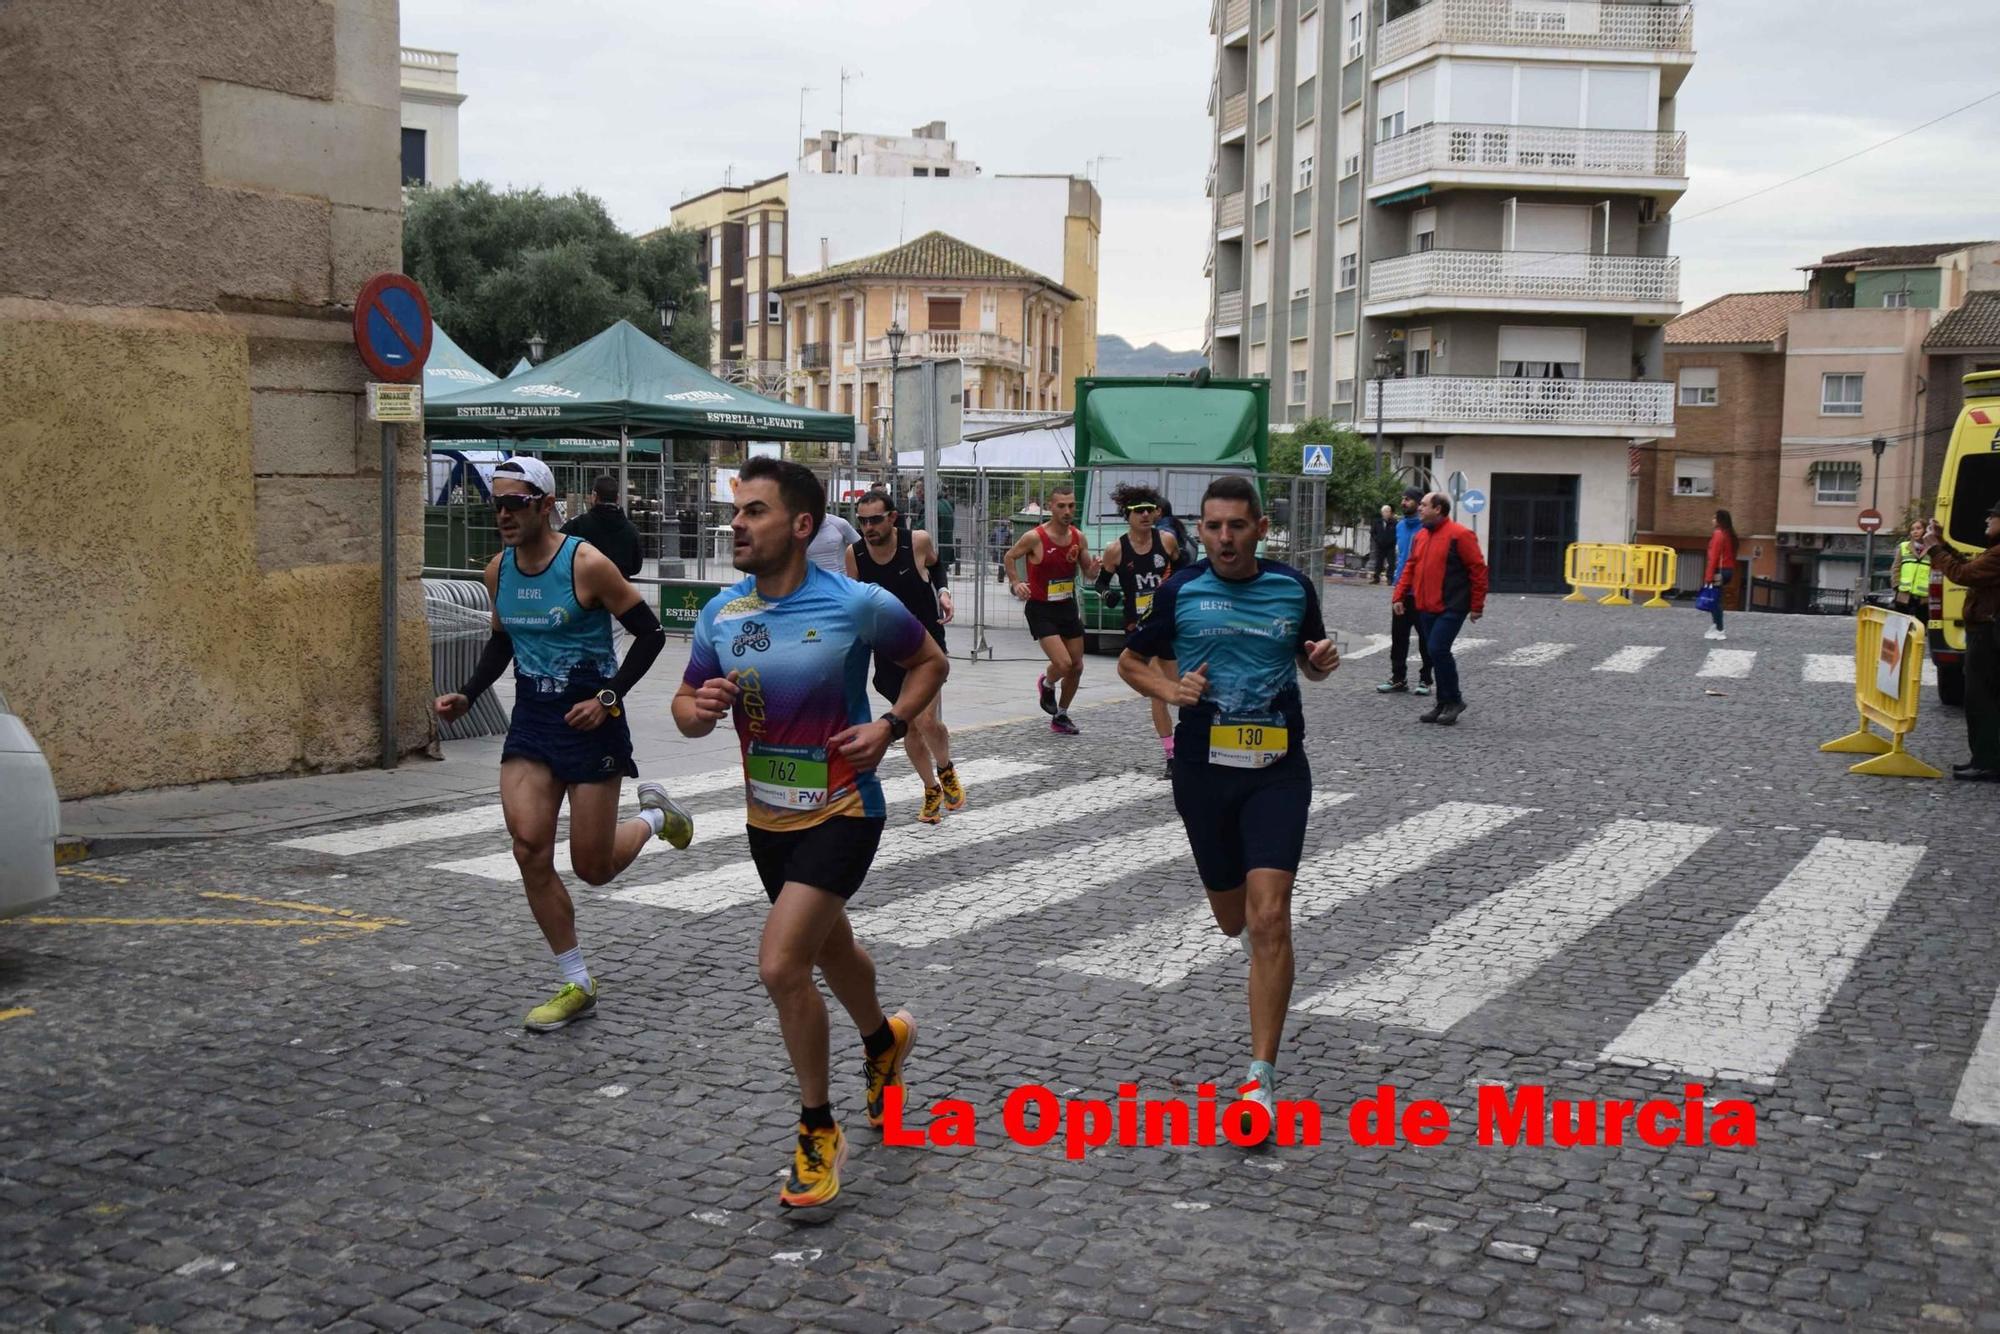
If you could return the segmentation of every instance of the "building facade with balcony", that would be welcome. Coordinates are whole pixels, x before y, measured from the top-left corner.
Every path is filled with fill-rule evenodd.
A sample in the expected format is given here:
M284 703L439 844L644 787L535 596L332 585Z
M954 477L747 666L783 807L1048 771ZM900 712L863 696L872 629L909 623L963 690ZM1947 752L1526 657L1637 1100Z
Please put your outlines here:
M459 182L458 112L467 95L457 91L458 53L402 46L400 51L401 177L403 187L451 187Z
M1634 523L1628 450L1673 436L1673 387L1664 379L1664 327L1680 310L1680 264L1669 252L1667 214L1686 188L1685 141L1675 128L1675 98L1693 63L1690 5L1586 0L1218 0L1212 19L1218 52L1211 96L1215 214L1209 354L1217 374L1269 375L1280 421L1327 415L1382 434L1385 452L1410 479L1441 488L1455 472L1490 499L1481 528L1499 589L1558 589L1564 548L1573 540L1627 541Z
M672 225L699 234L698 263L708 294L708 317L711 323L711 373L762 393L781 394L785 386L786 355L785 322L775 290L788 274L789 178L780 174L742 186L726 185L680 202L671 211Z
M956 358L965 361L965 409L1044 411L1059 410L1066 380L1063 337L1064 318L1078 296L1054 280L935 230L903 245L780 284L791 354L787 365L790 402L854 415L866 450L878 454L886 432L892 370L898 362ZM892 347L891 326L901 331L901 349Z

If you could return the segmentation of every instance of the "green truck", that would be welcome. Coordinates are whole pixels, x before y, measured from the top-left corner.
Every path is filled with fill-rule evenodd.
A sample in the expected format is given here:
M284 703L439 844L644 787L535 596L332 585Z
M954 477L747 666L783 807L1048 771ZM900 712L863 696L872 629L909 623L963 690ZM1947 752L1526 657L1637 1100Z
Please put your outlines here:
M1083 378L1077 380L1074 428L1078 524L1093 553L1100 555L1127 527L1111 500L1111 492L1122 484L1140 482L1159 490L1191 533L1201 494L1215 477L1232 473L1254 478L1269 473L1269 382L1265 379L1212 379L1203 370L1192 376ZM1093 589L1085 588L1080 605L1091 652L1118 652L1123 642L1123 609L1105 609ZM1016 516L1017 536L1037 521L1029 516Z

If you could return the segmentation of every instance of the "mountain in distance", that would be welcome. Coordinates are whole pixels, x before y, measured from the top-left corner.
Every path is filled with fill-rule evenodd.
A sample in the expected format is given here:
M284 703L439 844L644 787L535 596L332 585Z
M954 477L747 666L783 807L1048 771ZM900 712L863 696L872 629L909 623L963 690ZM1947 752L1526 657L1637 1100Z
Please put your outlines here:
M1097 339L1097 374L1101 376L1156 376L1185 373L1206 365L1206 359L1198 350L1176 351L1155 342L1136 349L1120 335L1101 335Z

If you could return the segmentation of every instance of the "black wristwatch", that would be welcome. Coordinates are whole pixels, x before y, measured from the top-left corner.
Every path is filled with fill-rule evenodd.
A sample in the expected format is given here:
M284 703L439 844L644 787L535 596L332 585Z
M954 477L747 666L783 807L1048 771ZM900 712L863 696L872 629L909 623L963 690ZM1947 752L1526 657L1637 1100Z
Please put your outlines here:
M609 688L605 688L596 693L595 700L614 717L622 716L622 711L619 706L620 700L616 692Z
M892 711L882 714L880 720L889 723L892 741L900 741L905 738L909 729L909 723Z

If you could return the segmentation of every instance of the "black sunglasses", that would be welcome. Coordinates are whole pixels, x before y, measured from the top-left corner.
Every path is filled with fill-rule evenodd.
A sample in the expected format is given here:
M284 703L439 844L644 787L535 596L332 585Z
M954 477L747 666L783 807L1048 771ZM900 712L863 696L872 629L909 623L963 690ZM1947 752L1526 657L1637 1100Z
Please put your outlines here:
M516 493L495 493L492 498L496 510L511 512L518 512L531 507L543 497L536 495L528 495Z
M888 514L876 514L874 515L857 515L857 522L863 526L872 526L887 522Z

